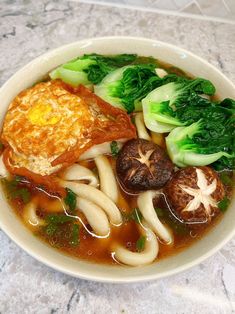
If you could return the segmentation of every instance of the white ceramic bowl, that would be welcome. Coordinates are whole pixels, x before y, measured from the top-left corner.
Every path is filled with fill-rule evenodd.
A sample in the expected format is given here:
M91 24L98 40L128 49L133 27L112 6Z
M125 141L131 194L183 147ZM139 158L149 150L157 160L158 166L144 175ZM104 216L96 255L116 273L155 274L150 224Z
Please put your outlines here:
M1 195L0 206L0 226L5 233L16 243L23 249L38 260L55 269L76 277L97 281L123 283L151 280L171 275L187 269L199 263L217 251L235 235L235 199L220 223L215 227L201 240L179 254L152 264L147 266L133 268L129 267L111 266L90 263L85 261L78 260L62 254L58 251L45 244L31 234L16 216L4 199L3 191L0 191ZM235 87L225 76L214 67L199 57L187 51L172 45L162 42L142 38L122 37L107 37L103 38L89 39L80 41L58 48L43 55L34 60L20 70L5 83L0 90L0 120L2 124L4 116L11 101L19 92L41 79L45 74L55 67L73 58L86 53L114 54L125 53L136 53L142 56L152 56L178 67L185 71L197 76L209 79L215 84L218 94L221 98L228 97L235 98Z

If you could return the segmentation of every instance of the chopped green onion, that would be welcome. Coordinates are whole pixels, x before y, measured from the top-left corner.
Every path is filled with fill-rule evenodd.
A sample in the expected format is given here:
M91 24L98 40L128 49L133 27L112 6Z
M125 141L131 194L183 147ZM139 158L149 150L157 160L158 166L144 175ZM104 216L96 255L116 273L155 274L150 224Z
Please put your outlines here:
M14 192L14 198L20 197L24 203L25 204L29 202L31 197L29 190L26 188L22 188L17 190Z
M75 219L74 217L63 215L51 214L46 217L46 221L49 223L58 224L62 224L64 223L73 221Z
M137 240L136 244L136 248L138 252L139 252L143 251L145 246L146 238L145 236L139 236L141 237Z
M52 237L56 237L57 239L56 243L53 243L53 246L60 246L61 244L58 239L64 240L70 245L75 246L79 244L79 231L80 227L78 224L74 223L75 219L75 218L69 216L56 214L51 214L46 217L46 222L48 223L43 229L47 236L51 238Z
M65 198L64 199L65 204L68 205L68 206L70 210L70 211L74 211L76 208L77 201L76 200L76 195L73 191L68 188L66 188L67 194Z
M79 232L80 226L77 224L73 224L72 228L72 232L70 244L74 246L77 246L78 245L80 241L79 238Z
M234 184L233 180L227 173L223 172L222 172L220 176L220 178L223 184L228 185L226 186L231 186L231 188Z
M131 121L134 126L136 126L135 120L135 116L132 115L131 117Z
M134 221L137 223L140 223L143 218L143 216L139 210L138 208L134 208L131 212L127 213L124 213L123 211L122 215L125 221L128 222L133 220Z
M48 236L53 236L56 232L58 230L58 226L56 224L50 223L45 227L45 231Z
M14 177L14 181L18 183L22 183L20 182L25 181L25 177L17 175Z
M136 223L140 223L142 221L143 217L142 213L140 212L138 208L134 208L132 212L131 217Z
M221 212L225 212L227 209L230 203L230 200L225 196L218 204L218 208L219 208Z
M29 191L27 188L18 186L18 182L15 177L15 179L11 181L4 179L2 181L6 189L7 197L13 200L17 198L20 198L23 202L25 204L29 202L31 198L31 196Z
M158 216L159 217L163 217L164 216L164 212L162 208L155 208L155 211Z
M112 141L110 145L111 152L113 157L116 157L117 156L119 152L119 148L117 142L116 141Z

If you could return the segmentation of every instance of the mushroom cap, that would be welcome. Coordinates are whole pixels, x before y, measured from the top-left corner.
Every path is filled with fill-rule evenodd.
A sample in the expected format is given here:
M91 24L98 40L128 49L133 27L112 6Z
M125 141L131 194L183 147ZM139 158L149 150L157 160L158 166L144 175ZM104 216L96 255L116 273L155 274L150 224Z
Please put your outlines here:
M177 171L167 184L164 189L167 199L171 208L178 218L188 223L203 223L210 222L212 216L216 215L219 211L217 204L224 198L225 194L224 187L216 172L212 168L204 166L205 167L187 167Z
M125 143L117 158L116 167L117 175L120 183L125 190L131 192L136 193L140 191L148 190L153 189L157 189L163 187L170 178L172 174L174 167L173 163L170 160L163 149L161 147L154 143L144 139L134 139Z

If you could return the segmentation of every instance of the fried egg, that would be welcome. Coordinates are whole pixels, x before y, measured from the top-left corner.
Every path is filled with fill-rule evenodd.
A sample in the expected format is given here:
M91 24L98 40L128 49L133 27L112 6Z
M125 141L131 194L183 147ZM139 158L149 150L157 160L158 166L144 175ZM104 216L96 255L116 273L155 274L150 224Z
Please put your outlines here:
M128 116L121 110L117 111L110 105L104 102L84 87L75 91L60 80L39 83L32 87L23 91L12 101L6 114L3 126L1 138L3 142L10 150L11 167L17 168L25 168L32 172L43 176L50 175L58 170L66 164L70 164L76 161L82 153L94 145L124 137L131 138L135 136L135 132ZM128 133L128 127L131 132Z

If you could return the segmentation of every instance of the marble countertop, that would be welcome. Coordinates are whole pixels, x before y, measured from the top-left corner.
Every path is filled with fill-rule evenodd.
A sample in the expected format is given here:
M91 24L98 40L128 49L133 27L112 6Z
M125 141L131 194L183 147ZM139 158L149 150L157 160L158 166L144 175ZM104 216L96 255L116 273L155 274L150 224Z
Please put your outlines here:
M95 283L77 279L60 273L43 265L29 256L18 247L0 230L0 314L37 313L111 313L198 313L202 314L215 313L235 313L235 238L231 241L219 252L201 264L187 271L168 278L148 283L121 285ZM69 1L1 0L0 7L0 86L4 83L14 72L37 56L48 50L76 40L84 38L111 35L123 35L140 36L162 40L188 49L209 61L235 82L235 25L201 19L163 15L156 12L147 12Z

